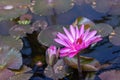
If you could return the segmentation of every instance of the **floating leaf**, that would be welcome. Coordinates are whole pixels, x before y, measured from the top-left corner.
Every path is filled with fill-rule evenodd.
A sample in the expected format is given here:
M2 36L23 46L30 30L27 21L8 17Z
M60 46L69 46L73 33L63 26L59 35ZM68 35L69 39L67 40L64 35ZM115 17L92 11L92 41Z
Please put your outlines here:
M29 80L30 78L33 74L27 73L22 74L16 75L10 78L9 80Z
M50 66L47 67L44 72L46 76L47 76L54 79L53 77L55 76L57 79L61 79L67 75L68 74L67 71L64 61L61 59L60 60L59 59L55 65L54 64L54 69L55 75L53 74L52 69Z
M1 48L0 53L0 64L1 68L0 69L8 68L13 69L20 69L20 68L22 64L22 57L20 52L12 48L12 49L8 46L0 46L0 50Z
M109 70L111 71L106 71L100 74L99 76L101 80L119 80L120 78L120 70Z
M16 38L19 37L23 37L27 34L25 33L32 33L32 30L30 29L31 27L31 25L16 25L12 27L9 31L9 32L11 36Z
M92 21L87 18L83 17L78 17L73 24L74 26L78 25L79 26L83 24L84 24L86 29L92 26L96 26L95 25Z
M23 14L24 14L28 11L27 7L28 7L29 4L30 6L30 0L9 0L11 1L5 0L1 0L0 3L0 20L8 19L15 18Z
M102 23L98 23L100 24L97 24L93 27L91 28L97 30L98 31L98 35L99 34L103 37L108 36L113 30L112 26L111 26L108 24Z
M14 75L14 72L11 71L7 69L3 69L5 70L0 70L0 80L8 80L9 78L10 77Z
M120 27L116 27L112 33L110 34L109 39L111 43L117 46L120 46Z
M81 58L81 66L83 71L95 71L99 69L95 67L97 66L95 65L100 65L98 61L92 58L80 56ZM64 59L66 63L70 66L74 68L77 68L77 58L69 58L67 57Z
M23 46L23 44L21 39L17 39L13 38L10 36L0 36L0 44L5 45L7 45L13 48L15 48L19 50L21 50Z
M52 15L57 13L57 14L65 12L72 8L74 4L73 1L74 0L35 0L35 4L34 2L35 5L33 5L33 12L40 15Z
M119 10L120 6L120 1L118 0L91 0L88 2L92 4L91 5L96 11L106 13L115 15L119 15L120 13L120 8ZM101 7L101 5L102 5L102 6Z
M54 37L55 38L57 33L59 32L63 32L63 28L62 30L63 27L59 25L55 25L57 26L52 26L48 27L44 30L42 30L38 36L38 41L44 45L47 46L53 45L58 46L62 46L58 44L54 41Z
M6 20L4 20L0 22L0 35L9 35L9 29L13 26L14 26L15 23L11 22L13 21Z
M30 78L33 74L29 73L26 72L33 70L32 69L26 66L23 66L21 70L15 71L14 70L15 74L15 75L10 77L10 79L8 80L29 80Z
M75 0L75 3L79 5L82 5L84 2L84 0Z
M39 20L35 21L32 25L31 29L33 30L31 31L38 31L43 30L47 28L48 24L46 21L42 20Z

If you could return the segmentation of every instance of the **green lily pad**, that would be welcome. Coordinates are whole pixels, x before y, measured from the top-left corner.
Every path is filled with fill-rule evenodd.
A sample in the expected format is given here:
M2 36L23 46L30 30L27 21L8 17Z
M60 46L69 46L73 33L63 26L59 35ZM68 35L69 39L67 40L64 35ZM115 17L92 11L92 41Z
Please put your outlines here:
M81 66L83 71L97 71L98 70L95 65L99 64L100 63L96 60L92 58L80 56L81 60L80 58L81 62ZM77 58L76 57L74 58L65 57L64 60L67 64L73 68L77 68Z
M22 40L21 39L17 39L13 38L10 36L0 36L0 44L2 45L6 45L12 47L10 48L15 48L19 50L21 50L23 46Z
M22 57L20 52L13 48L11 48L8 46L0 46L0 69L6 69L4 68L15 69L17 70L18 68L19 70L22 64Z
M58 13L57 14L65 12L72 8L74 4L73 1L74 0L35 0L35 2L33 6L33 12L40 15L53 15L54 13Z
M113 30L112 26L108 25L110 24L102 23L98 23L100 24L96 24L96 25L92 27L92 29L97 30L98 34L102 36L103 37L108 36Z
M114 32L111 32L110 36L109 34L109 39L111 43L117 46L120 46L120 27L116 27L113 31Z
M1 0L0 3L0 22L2 20L14 18L18 17L23 14L25 14L28 10L27 6L28 7L29 4L30 6L30 0Z
M38 36L38 41L44 45L47 46L54 45L60 47L58 46L62 46L58 44L53 40L55 39L58 32L63 32L63 28L62 30L63 26L59 25L54 25L56 26L50 26L46 28L46 29L41 31Z

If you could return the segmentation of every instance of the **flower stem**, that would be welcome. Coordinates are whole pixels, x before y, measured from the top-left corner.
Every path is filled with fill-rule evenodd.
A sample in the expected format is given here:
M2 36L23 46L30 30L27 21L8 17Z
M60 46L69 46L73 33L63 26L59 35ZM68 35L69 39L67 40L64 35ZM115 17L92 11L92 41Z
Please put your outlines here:
M55 67L51 66L53 74L53 80L57 80L56 77L55 70L54 72L54 68Z
M78 67L78 72L79 80L83 80L82 71L82 69L80 65L81 65L80 62L80 53L77 54Z

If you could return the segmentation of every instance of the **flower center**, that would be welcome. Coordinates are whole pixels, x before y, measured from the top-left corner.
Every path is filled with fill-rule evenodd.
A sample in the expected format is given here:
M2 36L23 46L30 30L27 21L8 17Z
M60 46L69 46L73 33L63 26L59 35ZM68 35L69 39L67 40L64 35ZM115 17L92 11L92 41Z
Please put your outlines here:
M77 39L77 43L80 44L83 42L83 41L81 37Z

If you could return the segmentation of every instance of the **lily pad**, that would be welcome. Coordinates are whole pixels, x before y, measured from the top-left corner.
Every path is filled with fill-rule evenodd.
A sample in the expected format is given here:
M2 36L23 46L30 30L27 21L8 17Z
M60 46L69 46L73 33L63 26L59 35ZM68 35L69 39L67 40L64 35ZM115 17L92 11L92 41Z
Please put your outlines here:
M101 80L119 80L120 78L119 74L120 76L120 70L109 70L111 71L106 71L100 74L99 76Z
M48 24L46 21L42 20L39 20L35 21L32 25L31 29L33 30L31 31L39 31L43 30L47 28Z
M30 6L30 0L9 0L11 1L5 0L1 0L0 3L1 7L0 5L0 20L4 20L7 19L15 18L21 15L26 13L28 11L27 7L28 7L29 4Z
M8 46L0 46L0 66L1 68L0 69L8 68L12 69L16 69L17 70L18 68L19 70L22 64L22 58L21 53L13 48L11 48Z
M15 74L15 75L10 77L9 80L29 80L30 78L33 74L31 73L27 73L27 72L32 70L32 69L26 66L23 66L21 70L15 71L14 70Z
M8 80L9 78L10 77L14 75L14 72L10 71L12 70L5 69L4 70L0 70L0 80Z
M106 13L114 15L119 15L120 13L120 8L119 10L120 6L120 1L118 0L92 0L88 1L90 2L92 7L97 11L99 12ZM101 5L102 5L102 6L101 7Z
M56 36L58 32L63 32L63 28L62 30L63 26L59 25L55 25L57 26L50 26L46 28L46 29L41 31L38 36L38 41L44 45L47 46L53 45L58 46L62 46L58 44L54 41L54 39Z
M82 0L75 0L75 3L79 5L81 5L86 1Z
M81 60L81 66L83 71L97 71L99 69L95 66L97 65L100 65L98 61L94 59L93 58L80 56ZM67 64L73 68L77 68L77 58L72 58L66 57L64 60Z
M113 30L112 26L108 25L110 24L102 23L98 23L100 24L97 24L93 27L91 28L97 30L98 34L102 36L103 37L108 36Z
M74 4L73 1L74 0L35 0L35 2L33 6L33 12L40 15L52 15L62 13L67 11L72 8Z
M21 39L17 39L13 38L10 36L0 36L0 44L2 45L6 45L12 47L10 48L15 48L19 50L21 50L23 46L22 40Z
M32 33L31 26L32 25L16 25L12 27L9 31L10 35L15 38L19 37L23 37L26 36L26 33Z
M117 46L120 46L120 27L116 27L113 32L111 32L110 36L109 34L109 39L111 43Z
M67 69L63 60L64 59L59 59L61 60L58 60L56 64L55 64L53 68L54 68L54 70L55 74L54 75L51 67L52 66L48 66L45 70L44 72L46 76L50 77L50 78L54 79L55 76L57 80L60 79L61 79L67 75L68 73L67 74Z

